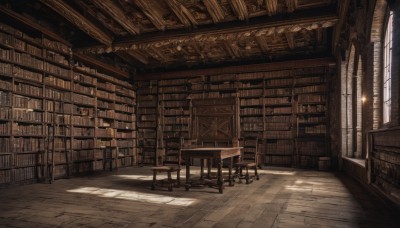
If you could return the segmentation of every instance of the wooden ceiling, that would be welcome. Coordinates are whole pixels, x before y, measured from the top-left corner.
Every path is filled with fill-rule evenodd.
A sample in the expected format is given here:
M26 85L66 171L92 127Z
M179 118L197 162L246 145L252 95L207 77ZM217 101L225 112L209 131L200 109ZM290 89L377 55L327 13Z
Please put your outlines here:
M123 62L139 72L149 72L181 69L200 68L210 66L269 61L331 55L332 29L338 21L337 0L67 0L40 0L26 12L22 12L21 6L10 0L7 4L13 5L22 13L27 13L51 24L57 29L57 25L68 23L70 29L74 31L70 38L74 49L77 53L94 55L104 59L112 59ZM55 15L47 16L43 14L52 10ZM85 34L78 38L78 34Z

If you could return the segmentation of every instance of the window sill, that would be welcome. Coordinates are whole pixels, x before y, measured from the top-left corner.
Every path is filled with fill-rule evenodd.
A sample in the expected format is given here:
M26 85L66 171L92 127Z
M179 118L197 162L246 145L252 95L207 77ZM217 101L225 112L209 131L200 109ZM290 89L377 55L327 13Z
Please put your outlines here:
M353 158L343 157L343 159L355 164L358 165L363 168L366 168L366 159Z

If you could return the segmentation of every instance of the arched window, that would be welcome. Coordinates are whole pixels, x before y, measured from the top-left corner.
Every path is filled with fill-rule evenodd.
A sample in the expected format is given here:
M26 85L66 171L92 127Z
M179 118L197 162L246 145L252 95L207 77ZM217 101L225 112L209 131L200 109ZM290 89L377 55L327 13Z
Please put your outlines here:
M384 53L383 60L384 64L383 83L383 123L387 123L390 121L391 117L391 87L392 87L391 83L392 55L392 51L393 19L393 12L391 11L390 10L385 34L384 45Z

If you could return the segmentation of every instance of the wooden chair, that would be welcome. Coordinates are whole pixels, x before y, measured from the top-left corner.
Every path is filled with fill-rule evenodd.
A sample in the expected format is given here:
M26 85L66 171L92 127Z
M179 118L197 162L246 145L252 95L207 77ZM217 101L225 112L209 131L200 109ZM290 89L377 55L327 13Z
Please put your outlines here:
M254 177L258 180L259 180L259 176L257 170L259 156L258 149L258 139L256 138L245 138L243 141L243 147L241 155L241 160L234 165L236 167L237 171L235 178L237 177L239 180L239 184L243 178L244 180L245 178L247 184L251 183L253 181ZM251 175L250 176L249 169L253 169L255 174ZM243 174L243 170L245 170L245 174Z
M175 186L179 188L180 186L180 177L181 165L182 161L181 150L183 147L183 142L184 142L183 138L179 138L179 144L177 150L178 151L176 155L177 159L178 160L172 161L170 161L167 157L166 161L164 158L163 165L161 166L156 166L151 168L151 169L153 173L153 181L151 187L152 190L156 190L155 189L157 185L157 174L162 173L167 173L167 183L168 191L173 191L174 184L176 184ZM173 173L176 172L176 179L172 179L172 173Z

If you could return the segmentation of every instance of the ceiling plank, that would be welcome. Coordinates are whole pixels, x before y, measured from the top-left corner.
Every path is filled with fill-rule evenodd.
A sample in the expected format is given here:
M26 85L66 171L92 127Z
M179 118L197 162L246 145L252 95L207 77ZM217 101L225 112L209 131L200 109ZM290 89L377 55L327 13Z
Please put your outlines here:
M134 0L135 3L142 11L154 25L158 30L164 31L166 28L163 17L155 10L147 0Z
M58 13L87 34L101 43L109 46L113 43L113 38L109 36L87 19L62 0L57 1L49 0L41 0L42 4L43 3Z
M137 28L125 14L123 10L121 10L118 6L113 3L113 1L92 1L94 5L102 9L106 12L119 24L128 32L132 35L140 34L140 32L139 28Z
M285 70L302 68L317 67L325 66L330 68L336 66L336 60L333 58L321 58L319 59L309 59L290 61L276 62L257 64L239 65L233 66L212 68L191 70L166 72L148 73L135 75L133 76L135 81L144 80L170 79L183 78L197 77L199 76L210 75L242 73L247 73L265 71Z
M269 16L273 16L277 14L278 5L277 1L279 0L265 0L266 9Z
M229 2L232 8L236 15L239 19L240 20L248 20L249 16L249 15L246 4L245 3L243 0L230 0Z
M183 24L187 27L194 26L194 27L198 25L198 23L197 21L188 9L182 4L176 0L165 0L165 1L170 8Z
M76 60L97 68L101 69L109 73L111 73L115 76L126 79L131 77L130 76L129 73L123 71L113 66L102 62L90 56L82 54L77 53L73 53L73 58Z
M294 36L292 32L285 32L285 34L289 48L292 50L295 48L295 41Z
M337 15L333 14L328 14L321 12L317 12L319 15L309 13L305 16L289 18L284 20L278 21L267 18L263 20L250 23L237 24L224 27L212 27L205 29L198 29L194 31L189 31L185 30L165 32L158 35L152 34L148 35L144 34L139 37L133 37L123 40L114 42L112 51L125 50L129 50L137 48L139 46L150 44L164 45L166 43L185 40L192 40L202 42L208 38L213 37L225 36L230 34L247 33L256 33L260 35L272 33L270 34L278 34L286 32L295 32L302 29L310 30L314 30L318 28L326 28L334 26L338 20ZM96 45L98 46L93 46L74 49L74 51L85 53L103 53L108 50L104 46Z
M221 7L217 1L218 0L203 0L204 5L206 6L207 10L212 18L212 19L214 23L218 23L224 19L225 17L225 16Z

